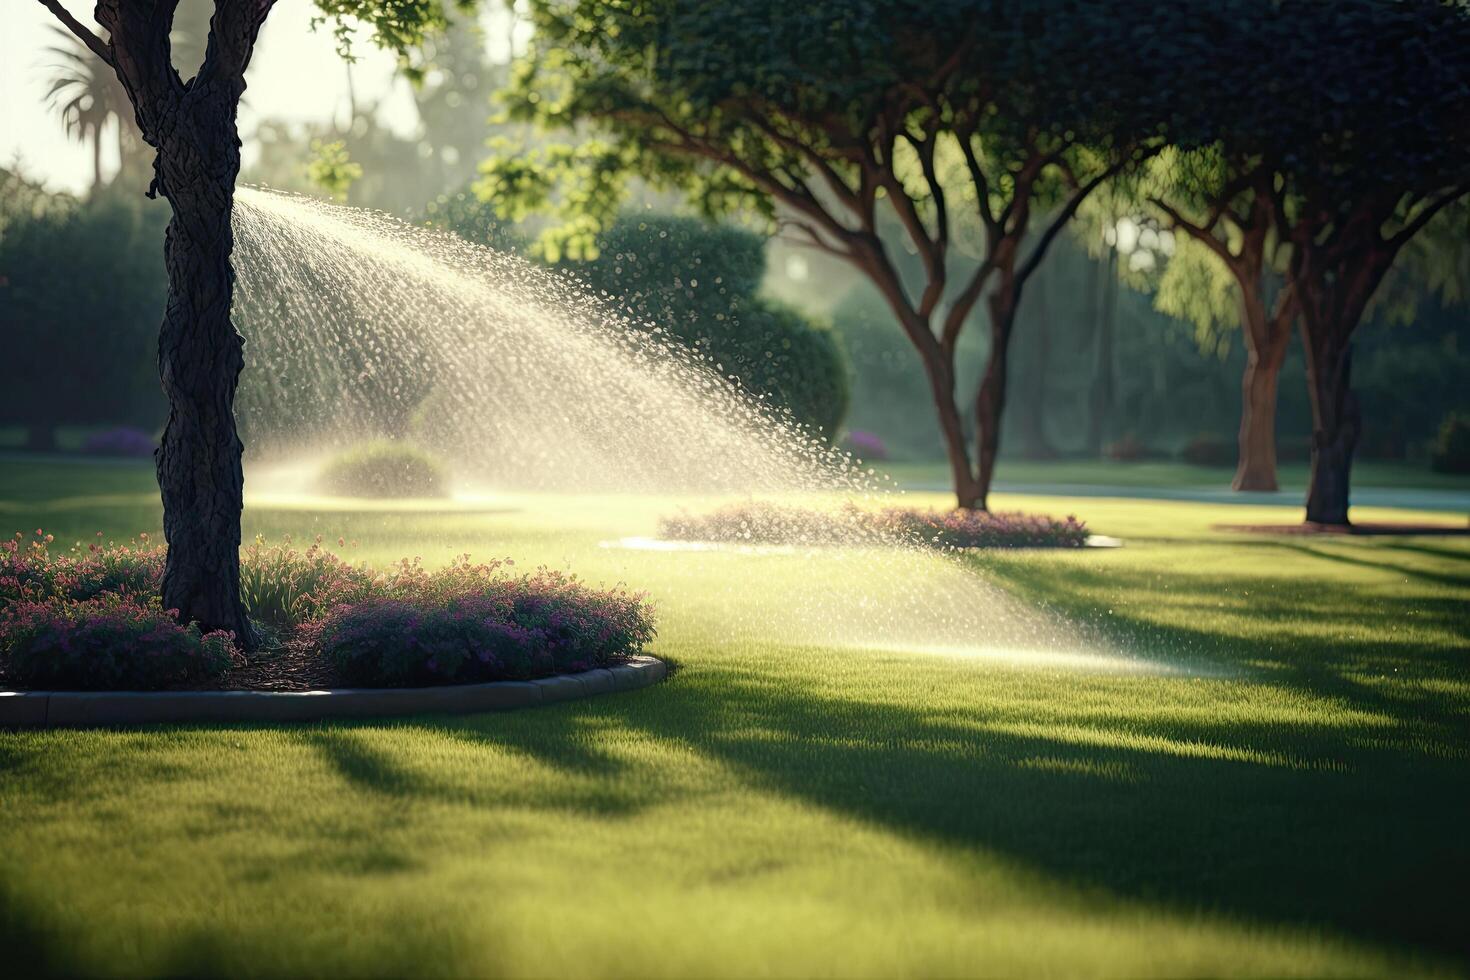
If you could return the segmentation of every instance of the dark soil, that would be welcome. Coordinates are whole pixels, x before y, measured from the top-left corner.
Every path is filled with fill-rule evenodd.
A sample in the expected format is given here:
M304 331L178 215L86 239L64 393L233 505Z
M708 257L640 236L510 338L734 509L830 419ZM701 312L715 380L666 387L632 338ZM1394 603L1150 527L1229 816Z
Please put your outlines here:
M331 663L309 644L298 641L288 641L277 646L242 655L244 661L235 666L218 682L208 685L200 685L199 689L282 691L301 691L355 686L346 682Z

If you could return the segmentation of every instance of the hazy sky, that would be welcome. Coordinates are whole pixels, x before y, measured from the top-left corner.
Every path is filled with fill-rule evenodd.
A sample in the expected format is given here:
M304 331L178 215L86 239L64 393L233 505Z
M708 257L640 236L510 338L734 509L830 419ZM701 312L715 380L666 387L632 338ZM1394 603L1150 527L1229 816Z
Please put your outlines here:
M0 33L0 165L11 166L18 158L26 174L53 189L83 190L90 184L91 154L79 144L69 140L57 114L46 106L48 67L57 61L45 49L59 42L50 28L55 18L36 0L0 0L6 9L6 29ZM241 109L241 133L248 137L258 119L325 120L347 112L347 68L335 52L333 36L326 27L313 34L309 24L314 8L310 0L279 0L264 28L247 77L246 105ZM379 51L364 39L355 49L358 59L351 69L359 104L381 101L382 120L400 132L411 132L418 118L405 82L393 76L394 58ZM62 0L78 19L91 26L92 0ZM486 33L493 39L504 35L493 29ZM251 157L247 138L246 161Z

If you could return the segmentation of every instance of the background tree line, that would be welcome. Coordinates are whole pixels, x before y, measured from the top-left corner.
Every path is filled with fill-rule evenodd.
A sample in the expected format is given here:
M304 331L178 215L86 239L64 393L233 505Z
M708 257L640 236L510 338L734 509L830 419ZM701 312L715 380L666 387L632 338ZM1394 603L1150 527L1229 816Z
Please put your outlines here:
M849 427L878 434L894 457L924 459L948 451L962 502L982 503L996 453L1132 457L1189 450L1190 459L1237 462L1237 487L1274 487L1276 458L1311 455L1311 391L1276 380L1306 372L1291 274L1291 235L1336 235L1333 215L1306 216L1310 191L1341 190L1400 232L1457 187L1442 158L1464 144L1449 112L1465 85L1453 58L1417 81L1400 77L1431 29L1454 39L1464 17L1450 4L1354 2L1331 14L1289 4L1272 20L1262 4L1184 6L1143 23L1107 5L974 3L809 5L796 12L754 3L735 10L651 6L648 23L610 42L566 30L574 7L603 28L629 15L620 4L532 5L535 40L520 70L492 60L474 22L452 19L415 66L421 133L401 138L379 126L373 106L356 106L346 125L303 130L263 123L254 177L448 224L473 237L555 258L672 332L739 368L742 381L815 427L836 433L847 404L841 358L851 379ZM0 242L8 266L5 311L38 364L67 354L82 381L63 407L13 384L2 416L44 447L58 423L157 422L149 333L163 271L147 249L104 245L156 233L134 193L147 171L125 165L108 194L100 175L90 200L31 210ZM1362 452L1390 458L1421 454L1445 415L1465 409L1466 326L1456 289L1463 280L1467 209L1450 207L1404 240L1362 316L1374 325L1354 338ZM115 132L123 161L141 157L126 135L91 118L123 104L79 57L60 60L58 113L94 146ZM1298 161L1305 131L1325 139L1349 121L1374 127L1396 149L1383 159L1361 146L1339 147L1288 188L1285 160ZM761 241L749 233L647 217L684 200L714 216L766 215L770 272L752 265ZM59 289L41 273L64 254L137 291L136 301ZM1300 90L1301 73L1269 55L1230 56L1243 45L1318 54L1340 68ZM738 303L681 267L690 254L710 257L742 284ZM572 62L567 99L547 110L548 66L592 43L603 56ZM648 39L680 57L647 79L619 60ZM686 64L709 38L763 36L769 42ZM463 192L484 141L514 138L486 167L475 200ZM672 98L696 97L667 131L634 125ZM817 91L785 82L813 58L827 59ZM487 92L509 82L510 119L488 121ZM839 233L812 213L850 218L848 254L831 255ZM1322 117L1277 105L1306 93L1335 108ZM602 182L572 210L563 191L594 173ZM1372 106L1403 106L1429 146ZM599 138L558 145L558 127L590 124ZM894 96L930 68L944 72L929 92ZM839 54L821 42L838 23L855 44ZM352 180L320 161L333 151L362 173ZM79 343L99 321L111 324L108 344ZM797 108L746 87L750 71ZM1367 32L1398 40L1389 55L1360 41ZM1415 201L1404 191L1420 175L1433 178ZM1364 84L1381 93L1366 106L1352 102ZM936 344L914 344L920 317ZM1106 114L1087 92L1108 91ZM951 49L918 42L951 37Z

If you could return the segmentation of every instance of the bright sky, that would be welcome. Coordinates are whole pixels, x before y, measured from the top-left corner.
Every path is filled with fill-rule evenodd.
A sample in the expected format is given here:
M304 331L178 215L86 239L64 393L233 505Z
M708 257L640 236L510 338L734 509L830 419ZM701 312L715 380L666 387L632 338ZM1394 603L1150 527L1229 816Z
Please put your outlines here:
M45 50L60 41L50 29L55 18L36 0L0 0L5 9L5 30L0 31L0 165L11 166L19 159L25 174L55 190L82 190L90 185L91 156L87 148L69 140L57 114L46 106L48 68L57 60ZM314 33L309 29L314 6L309 0L279 0L264 28L249 70L240 130L247 138L245 149L247 166L252 155L248 139L258 119L269 118L304 122L329 120L336 114L346 115L348 102L347 65L336 55L333 37L326 26ZM405 81L393 77L394 58L377 50L364 38L354 49L358 59L351 69L359 105L381 101L381 119L394 129L407 135L417 125L417 113ZM92 26L91 0L61 0L80 21ZM486 32L492 40L504 34L493 28Z

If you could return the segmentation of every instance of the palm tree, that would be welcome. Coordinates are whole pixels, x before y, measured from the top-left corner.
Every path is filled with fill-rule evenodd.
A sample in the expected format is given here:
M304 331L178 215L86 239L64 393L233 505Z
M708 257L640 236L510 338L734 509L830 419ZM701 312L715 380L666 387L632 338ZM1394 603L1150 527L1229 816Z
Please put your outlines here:
M119 156L127 151L128 121L131 110L127 95L113 71L92 54L82 42L61 27L53 27L62 42L47 48L46 52L59 60L51 66L54 72L47 97L49 106L60 114L69 136L84 144L90 144L93 158L93 194L104 186L102 171L102 130L111 122L117 122Z

